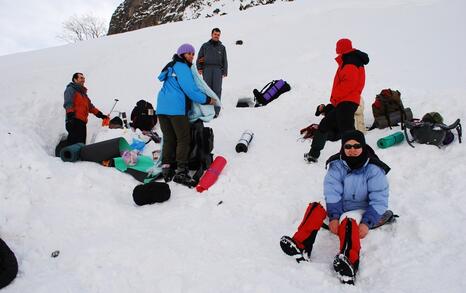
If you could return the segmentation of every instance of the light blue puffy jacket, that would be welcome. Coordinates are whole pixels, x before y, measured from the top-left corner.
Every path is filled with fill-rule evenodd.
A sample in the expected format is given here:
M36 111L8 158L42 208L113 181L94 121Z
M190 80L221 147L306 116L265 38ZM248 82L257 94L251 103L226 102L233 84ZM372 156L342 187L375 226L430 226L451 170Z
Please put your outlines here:
M327 212L330 220L337 219L345 212L360 209L365 209L361 222L366 224L371 227L379 222L380 218L388 208L389 184L385 172L382 168L372 163L368 160L364 166L355 170L350 169L344 160L339 159L329 162L329 168L324 180L324 194L327 207Z

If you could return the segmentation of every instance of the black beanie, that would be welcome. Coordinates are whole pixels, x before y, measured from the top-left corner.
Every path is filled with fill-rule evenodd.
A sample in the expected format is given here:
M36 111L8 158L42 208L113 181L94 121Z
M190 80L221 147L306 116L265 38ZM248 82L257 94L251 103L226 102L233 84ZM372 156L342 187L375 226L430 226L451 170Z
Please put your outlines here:
M346 142L352 139L355 140L364 146L366 145L364 134L361 131L357 130L352 130L350 131L344 132L342 135L341 141L342 143L342 147L344 146Z
M352 130L346 132L342 134L342 145L340 153L342 158L352 170L358 169L363 166L367 161L369 155L368 152L368 148L366 144L364 134L357 130ZM362 145L362 152L359 156L355 157L351 157L347 156L344 150L344 146L348 141L353 139Z
M168 184L163 182L151 182L146 184L142 184L135 187L133 191L133 198L135 203L140 206L148 204L152 204L154 203L167 201L170 198L171 192Z

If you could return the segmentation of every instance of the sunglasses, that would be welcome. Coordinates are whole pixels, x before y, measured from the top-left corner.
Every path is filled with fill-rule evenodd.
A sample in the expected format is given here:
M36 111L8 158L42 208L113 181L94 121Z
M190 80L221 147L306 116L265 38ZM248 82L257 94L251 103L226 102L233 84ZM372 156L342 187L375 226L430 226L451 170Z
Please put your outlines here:
M363 146L359 143L355 143L357 144L346 144L344 145L344 149L347 149L348 150L352 148L357 149L361 149L362 147Z

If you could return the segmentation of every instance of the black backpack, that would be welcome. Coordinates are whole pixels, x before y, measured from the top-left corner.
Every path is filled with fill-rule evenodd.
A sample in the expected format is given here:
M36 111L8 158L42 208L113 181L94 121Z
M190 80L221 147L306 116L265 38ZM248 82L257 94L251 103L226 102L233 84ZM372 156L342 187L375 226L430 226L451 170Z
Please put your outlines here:
M189 159L189 169L196 171L192 178L197 183L204 172L206 170L209 168L213 160L213 156L212 152L214 147L214 134L212 128L204 126L203 122L201 120L197 120L197 121L191 124L191 143Z
M436 112L431 113L427 113L421 120L417 119L407 122L405 122L405 127L404 131L406 139L409 145L414 148L413 142L424 144L434 145L440 148L451 143L455 139L452 130L456 129L458 136L459 143L462 143L462 127L459 118L452 125L446 125L443 123L443 119L440 114ZM409 138L408 129L410 134L413 138Z
M139 100L134 108L131 113L131 121L130 126L134 128L138 128L143 131L148 131L152 130L157 123L157 119L156 114L152 105L152 104L144 100Z

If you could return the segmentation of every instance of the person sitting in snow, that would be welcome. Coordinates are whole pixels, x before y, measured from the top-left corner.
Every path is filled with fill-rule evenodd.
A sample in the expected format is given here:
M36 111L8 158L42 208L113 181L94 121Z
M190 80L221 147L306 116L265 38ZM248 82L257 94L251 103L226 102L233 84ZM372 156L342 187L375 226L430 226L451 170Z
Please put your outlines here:
M321 121L312 141L311 148L309 152L304 155L305 159L311 163L316 163L321 151L324 147L329 133L337 129L339 134L355 129L354 115L360 103L361 98L361 94L365 84L365 70L364 65L368 65L369 59L367 54L352 47L352 42L348 39L340 39L336 44L336 48L338 68L335 75L330 101L334 108L328 108L325 116Z
M321 227L325 218L329 218L329 230L334 234L338 235L340 242L340 250L334 259L333 266L342 281L346 283L354 283L356 273L359 265L360 239L365 238L370 228L377 224L388 207L389 186L386 176L390 169L386 164L379 160L371 147L366 144L364 134L357 130L347 132L342 135L342 143L340 152L330 157L327 162L328 170L324 180L324 194L326 205L326 210L321 204L316 202L310 203L302 221L293 237L283 236L280 243L282 249L287 255L296 256L298 260L309 260L317 233Z
M188 159L190 148L191 135L190 128L190 123L187 115L191 107L191 102L196 102L202 104L215 104L215 101L203 93L196 85L191 69L193 62L195 51L194 47L189 44L183 44L178 48L177 53L173 56L173 60L164 67L158 78L163 84L162 88L158 94L157 101L157 108L156 112L158 117L163 135L162 160L162 172L165 182L173 181L183 184L190 181L188 166ZM174 170L175 163L177 167L176 174Z
M68 136L66 144L69 145L77 143L86 143L87 130L86 126L89 113L93 113L97 117L103 119L108 119L108 116L105 115L93 105L87 94L87 89L84 85L85 81L85 76L81 73L73 73L72 80L67 86L64 93L64 106L66 113L66 129L68 132Z

